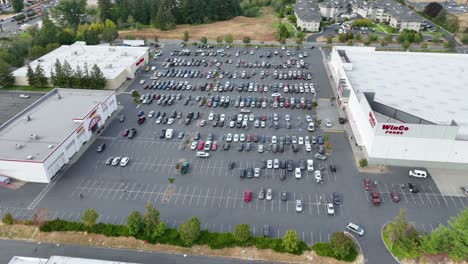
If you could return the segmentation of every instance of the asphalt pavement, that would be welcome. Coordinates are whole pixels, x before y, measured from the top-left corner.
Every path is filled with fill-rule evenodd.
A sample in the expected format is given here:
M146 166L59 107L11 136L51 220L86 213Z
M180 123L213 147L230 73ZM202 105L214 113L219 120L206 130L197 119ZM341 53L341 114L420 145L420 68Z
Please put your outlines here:
M391 168L384 174L362 174L356 169L348 135L336 125L328 129L323 125L308 133L304 115L315 115L315 110L276 108L249 108L256 117L264 114L270 118L275 111L279 116L280 127L276 129L272 127L256 128L250 122L248 129L212 126L211 121L204 127L200 126L199 121L208 117L210 113L230 115L239 114L239 109L231 105L227 108L200 106L194 98L199 95L206 96L213 95L230 96L233 103L237 96L270 96L271 90L267 93L251 92L227 92L176 90L146 90L138 82L145 79L145 85L151 83L152 72L142 71L127 90L118 96L119 104L125 108L121 112L127 117L124 123L113 119L103 132L77 162L73 164L51 188L38 195L44 185L27 184L19 190L27 190L28 194L9 196L10 190L0 190L0 214L10 211L15 217L23 219L30 218L38 208L45 208L50 219L58 218L79 221L84 210L93 207L100 215L99 221L125 225L126 217L133 210L143 211L145 202L151 202L160 210L162 219L171 227L176 227L191 216L199 217L203 228L216 232L231 232L236 224L243 223L249 224L253 235L261 235L263 225L270 224L272 237L280 237L289 229L295 230L301 239L310 244L317 242L327 242L332 233L342 231L348 222L357 223L366 230L366 236L356 238L362 246L367 263L393 263L394 261L380 240L380 228L398 214L399 208L408 208L408 219L414 222L420 231L429 232L466 207L468 200L464 197L454 197L441 194L431 179L411 181L420 187L420 193L414 195L400 185L409 182L406 168ZM290 145L286 145L284 154L268 150L258 154L256 142L252 151L238 151L239 142L232 143L230 150L210 151L210 159L195 158L195 151L189 148L195 131L200 131L202 140L206 140L208 133L213 132L215 140L222 142L222 137L228 133L264 135L270 141L273 136L295 135L299 137L329 135L332 148L325 161L314 160L316 169L321 165L325 168L322 172L323 184L315 183L314 172L302 171L302 179L294 179L293 174L288 171L286 180L279 180L279 169L262 169L259 178L239 179L239 169L259 166L261 160L276 159L293 161L296 167L300 160L313 159L314 151L308 153L303 145L299 144L299 152L293 152ZM318 118L329 118L336 124L338 117L336 111L329 111L331 106L325 106L332 93L324 67L321 52L317 49L297 50L310 53L305 60L310 66L305 72L310 72L317 91L316 99L320 100ZM162 62L171 57L184 59L200 58L209 61L222 61L221 69L231 72L247 70L235 66L237 59L233 54L239 49L241 53L240 59L252 62L265 60L259 56L267 51L259 48L254 55L242 54L243 48L230 48L231 57L216 57L170 56L171 51L181 49L174 45L166 45L163 50L163 55L156 61L151 60L150 65L163 71ZM174 94L181 93L182 99L172 106L159 105L155 103L138 105L133 102L130 96L130 90L136 90L141 94ZM155 118L148 118L142 126L136 123L137 113L142 110L147 114L152 110L170 113L174 110L182 112L184 117L176 120L172 125L156 124ZM269 69L270 76L261 80L259 74L262 69L248 68L257 72L250 80L236 79L218 79L222 85L228 80L233 83L245 82L272 83L286 82L293 84L306 82L302 80L274 80L271 76L275 69ZM382 204L378 207L371 204L368 192L363 189L363 178L369 178L381 196ZM343 203L335 207L335 215L327 215L326 205L334 191L340 194ZM111 156L130 156L130 163L126 167L110 166L104 163ZM180 131L185 133L184 139L160 139L156 137L163 128L174 128L176 137ZM186 81L194 85L210 81L205 78L160 77L160 81L167 80ZM189 161L190 169L188 175L181 175L175 171L175 164L182 160ZM260 187L273 189L273 197L271 201L257 199ZM189 111L200 111L200 118L189 125L184 125L185 116ZM134 139L122 138L121 130L133 127L139 131ZM253 191L253 199L250 203L243 202L243 193L247 188ZM176 68L200 69L205 74L215 67L176 66ZM274 64L286 61L289 56L274 56L268 60ZM297 93L283 96L313 99L313 94ZM391 191L398 192L402 200L394 204L389 197ZM96 146L105 142L108 148L102 153L96 153ZM303 203L303 212L296 212L295 202L299 198ZM288 191L288 202L279 199L279 191ZM28 209L26 205L37 196L38 205ZM290 115L292 128L285 128L285 116ZM230 171L227 166L230 161L235 161L236 167ZM332 173L328 168L330 164L336 165L337 171ZM182 104L190 94L193 99L186 105ZM167 178L175 178L174 184L170 185ZM230 58L235 61L231 64L224 62ZM13 202L17 197L21 202ZM168 188L173 188L169 195Z
M190 255L168 254L156 252L104 248L88 247L64 244L59 244L39 243L26 241L4 240L0 240L0 263L7 263L15 256L31 257L36 258L48 258L51 256L65 256L79 258L95 259L121 262L144 263L152 264L156 263L161 264L189 264L198 263L202 264L235 263L273 263L275 262L254 261L215 257L196 256Z

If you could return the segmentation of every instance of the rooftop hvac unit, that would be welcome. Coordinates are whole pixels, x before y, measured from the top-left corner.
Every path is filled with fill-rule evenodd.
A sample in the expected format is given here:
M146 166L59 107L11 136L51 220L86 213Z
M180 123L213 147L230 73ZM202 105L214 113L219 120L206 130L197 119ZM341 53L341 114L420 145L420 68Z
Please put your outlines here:
M123 56L127 56L128 55L127 52L125 52L125 51L120 54Z
M15 144L15 148L17 149L21 149L25 146L22 144L21 144L17 143L19 144Z
M35 140L39 139L38 138L38 135L36 134L30 134L30 139Z
M25 118L27 120L25 121L30 121L31 119L31 117L28 113Z
M107 64L106 63L105 68L110 68L108 69L112 68L112 64Z
M41 59L38 59L39 62L43 62L45 60Z
M31 160L35 158L31 155L30 155L26 157L28 160Z
M76 51L73 52L74 55L78 55L78 52Z
M50 149L53 149L55 147L52 145L48 145L49 150Z

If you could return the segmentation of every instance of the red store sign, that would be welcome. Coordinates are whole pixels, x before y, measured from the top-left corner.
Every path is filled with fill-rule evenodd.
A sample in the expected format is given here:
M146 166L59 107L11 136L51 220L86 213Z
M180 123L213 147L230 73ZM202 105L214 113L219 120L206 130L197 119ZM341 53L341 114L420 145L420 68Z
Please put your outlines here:
M370 124L372 127L373 128L375 127L376 123L375 117L373 116L372 112L369 112L368 117L369 115L369 120Z
M141 63L143 63L145 59L143 58L145 57L142 58L136 62L136 66L138 67Z
M382 130L386 131L385 132L385 134L391 134L400 135L404 134L405 131L409 131L409 127L402 125L398 126L392 125L382 125Z

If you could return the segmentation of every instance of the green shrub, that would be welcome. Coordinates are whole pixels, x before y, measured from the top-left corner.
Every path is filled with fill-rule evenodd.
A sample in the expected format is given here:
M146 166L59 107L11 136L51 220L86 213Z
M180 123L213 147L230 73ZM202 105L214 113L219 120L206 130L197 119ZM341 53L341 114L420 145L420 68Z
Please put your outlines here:
M122 225L117 225L101 223L99 223L89 228L88 231L91 233L100 234L111 237L125 236L129 236L127 227Z
M14 219L11 213L9 212L8 212L3 216L2 221L3 223L7 225L12 225L14 223Z
M255 247L258 249L267 249L271 247L271 242L269 238L261 237L255 237L254 240Z
M334 257L333 249L329 243L320 242L316 242L312 247L312 248L315 252L317 255L322 256Z
M163 235L158 238L157 238L156 242L158 242L162 244L168 244L180 246L183 246L183 244L181 240L180 239L177 229L171 228L167 228L164 233Z
M44 232L63 231L86 231L85 227L82 223L78 222L74 222L58 219L55 220L47 221L40 227L40 231Z
M236 246L236 242L233 235L230 233L212 233L211 235L212 239L210 240L208 244L211 249L220 249L225 248L232 247Z
M359 166L363 168L368 166L368 162L367 159L361 159L359 162Z
M334 255L336 259L351 262L355 260L358 254L356 249L356 245L352 239L348 236L342 232L335 232L332 236L330 242Z

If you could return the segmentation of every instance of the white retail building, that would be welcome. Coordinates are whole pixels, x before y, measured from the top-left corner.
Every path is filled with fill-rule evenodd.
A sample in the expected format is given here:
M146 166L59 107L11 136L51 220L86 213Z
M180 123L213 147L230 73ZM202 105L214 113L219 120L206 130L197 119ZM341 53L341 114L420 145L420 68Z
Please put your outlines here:
M333 47L328 64L330 68L338 97L337 102L346 112L357 143L368 156L369 163L373 164L468 169L468 88L468 55L459 54L423 53L377 51L372 47Z
M94 64L98 65L107 81L106 89L113 89L117 88L128 79L134 78L136 71L149 63L149 49L145 47L111 46L101 46L87 45L83 42L77 42L71 45L64 45L29 63L34 70L39 63L43 67L46 77L50 78L50 74L57 59L63 64L66 60L75 71L77 65L83 70L86 63L90 71ZM15 85L28 85L27 76L27 65L16 70L12 73L15 78Z
M48 183L51 179L80 149L105 122L118 107L114 91L98 90L57 89L51 91L5 123L0 128L0 175L28 182Z

